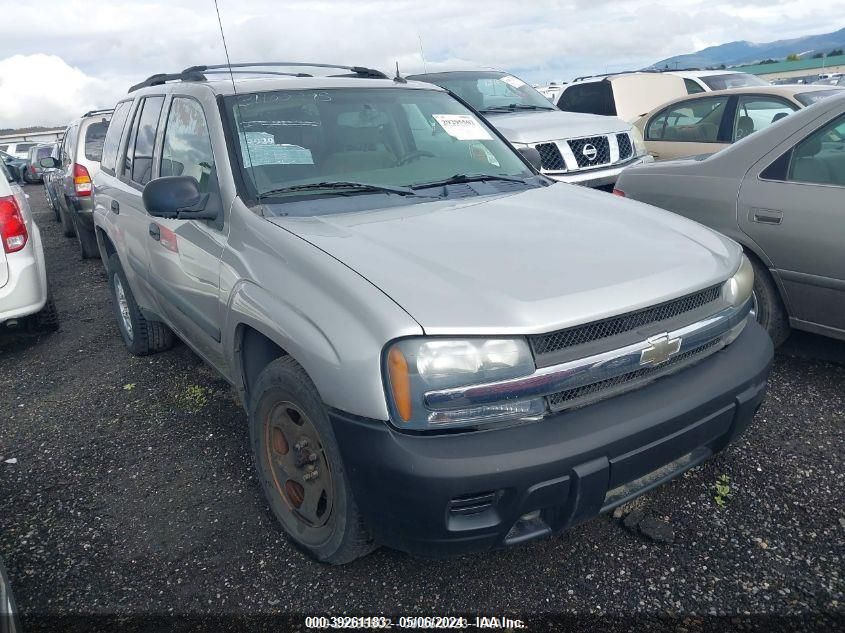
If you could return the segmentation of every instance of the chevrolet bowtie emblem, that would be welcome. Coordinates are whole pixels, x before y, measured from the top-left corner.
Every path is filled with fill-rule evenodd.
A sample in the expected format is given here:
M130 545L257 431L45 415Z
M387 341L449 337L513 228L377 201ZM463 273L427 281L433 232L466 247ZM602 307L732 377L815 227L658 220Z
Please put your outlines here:
M661 364L665 362L680 351L682 341L682 337L670 339L667 333L652 337L647 340L649 347L641 351L640 366L652 366Z

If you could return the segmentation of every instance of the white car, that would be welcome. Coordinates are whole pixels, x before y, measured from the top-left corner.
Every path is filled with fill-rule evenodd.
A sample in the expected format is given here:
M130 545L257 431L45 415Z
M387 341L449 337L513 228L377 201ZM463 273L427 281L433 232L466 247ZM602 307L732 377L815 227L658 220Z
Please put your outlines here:
M20 159L27 159L30 149L39 144L36 142L25 141L27 142L12 142L0 144L0 150Z
M709 92L735 88L758 87L767 86L771 84L755 75L738 71L720 70L678 70L664 73L682 78L689 94L695 94L701 92Z
M55 330L58 326L58 316L48 288L44 253L40 233L33 219L26 195L17 183L13 182L4 164L0 163L0 237L2 244L0 251L0 326L24 326L31 330Z

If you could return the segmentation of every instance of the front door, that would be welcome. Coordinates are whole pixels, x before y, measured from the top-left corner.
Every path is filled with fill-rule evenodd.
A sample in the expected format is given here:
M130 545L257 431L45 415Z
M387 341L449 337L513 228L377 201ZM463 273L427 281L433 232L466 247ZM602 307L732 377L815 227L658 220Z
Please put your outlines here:
M221 337L222 319L219 301L219 285L220 263L225 243L223 215L218 221L149 218L150 225L146 242L152 283L168 319L185 339L199 351L214 365L222 367ZM191 97L174 96L169 106L158 162L160 176L190 176L196 179L202 192L211 194L213 200L219 201L214 157L205 116L201 104Z
M761 247L783 283L793 320L822 332L845 335L845 191L845 115L830 113L817 120L811 133L801 132L776 147L749 171L740 188L738 203L738 217L741 228Z

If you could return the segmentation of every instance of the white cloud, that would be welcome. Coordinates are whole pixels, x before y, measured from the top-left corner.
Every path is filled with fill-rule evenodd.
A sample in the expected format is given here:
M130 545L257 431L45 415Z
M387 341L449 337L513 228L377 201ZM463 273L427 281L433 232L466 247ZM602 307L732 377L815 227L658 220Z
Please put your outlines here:
M457 66L494 67L510 70L530 81L571 78L576 75L645 66L663 58L734 40L767 41L841 29L845 0L537 0L528 3L511 0L292 0L218 0L232 61L299 60L369 65L390 71L397 60L403 73L422 71L421 38L429 70ZM0 37L0 75L5 83L8 58L19 55L12 72L25 74L16 84L21 92L0 100L0 125L49 123L58 120L40 105L53 104L56 117L76 116L77 104L112 102L132 84L152 73L174 71L194 64L225 62L213 0L108 0L42 0L36 3L8 3L3 9L3 23L16 25ZM64 71L54 71L64 87L78 83L69 98L42 75L39 54L56 55L66 62Z
M57 55L34 54L30 55L15 55L0 61L0 127L18 127L34 124L63 125L70 119L88 110L112 106L124 88L104 80L88 76L82 70L70 66Z

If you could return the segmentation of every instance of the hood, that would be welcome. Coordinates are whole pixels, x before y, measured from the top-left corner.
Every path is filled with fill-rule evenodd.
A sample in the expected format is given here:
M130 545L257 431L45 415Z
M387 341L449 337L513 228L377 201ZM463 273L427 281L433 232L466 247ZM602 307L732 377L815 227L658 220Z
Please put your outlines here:
M500 114L490 114L486 115L488 121L512 143L537 143L549 141L625 132L631 129L631 125L616 117L551 110L549 111L528 111Z
M571 185L557 184L517 193L414 204L396 208L303 218L273 217L268 220L305 239L359 273L399 304L430 334L525 334L546 332L632 311L694 292L727 279L739 265L740 249L734 242L701 225L644 204Z

